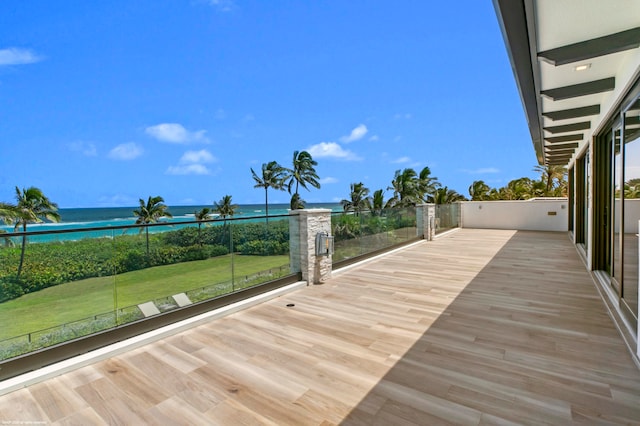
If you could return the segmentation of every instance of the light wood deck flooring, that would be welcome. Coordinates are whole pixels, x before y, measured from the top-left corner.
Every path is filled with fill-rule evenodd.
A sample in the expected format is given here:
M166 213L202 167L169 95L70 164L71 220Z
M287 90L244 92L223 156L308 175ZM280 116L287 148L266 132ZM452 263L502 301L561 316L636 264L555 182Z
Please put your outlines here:
M640 424L640 375L566 234L464 229L431 242L424 242L342 272L323 285L311 286L113 358L0 397L0 422L41 422L57 424L220 424L361 425L502 424Z

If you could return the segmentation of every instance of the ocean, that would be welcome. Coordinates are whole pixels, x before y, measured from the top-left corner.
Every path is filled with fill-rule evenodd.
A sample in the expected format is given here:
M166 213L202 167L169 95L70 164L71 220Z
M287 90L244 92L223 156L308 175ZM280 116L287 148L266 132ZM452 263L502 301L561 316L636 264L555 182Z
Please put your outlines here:
M27 232L38 231L84 229L98 227L109 227L135 224L136 218L132 211L138 207L107 207L105 208L62 208L58 210L62 220L58 223L50 223L28 224ZM162 219L163 223L179 222L195 220L195 213L206 207L213 209L213 205L202 205L198 206L169 206L168 210L174 217ZM265 215L265 204L251 204L249 205L239 205L234 218L245 218ZM269 216L288 214L289 210L289 204L269 204ZM306 208L325 208L334 211L342 211L342 206L337 203L308 203ZM0 229L9 232L13 232L13 226L2 225Z

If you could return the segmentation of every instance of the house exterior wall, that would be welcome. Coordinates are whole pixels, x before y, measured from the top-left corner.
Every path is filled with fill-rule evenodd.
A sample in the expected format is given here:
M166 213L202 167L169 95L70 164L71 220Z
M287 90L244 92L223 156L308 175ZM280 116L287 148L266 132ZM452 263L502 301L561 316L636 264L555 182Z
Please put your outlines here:
M461 227L470 228L493 229L507 229L541 231L568 231L568 211L566 199L536 199L523 201L475 201L461 202Z

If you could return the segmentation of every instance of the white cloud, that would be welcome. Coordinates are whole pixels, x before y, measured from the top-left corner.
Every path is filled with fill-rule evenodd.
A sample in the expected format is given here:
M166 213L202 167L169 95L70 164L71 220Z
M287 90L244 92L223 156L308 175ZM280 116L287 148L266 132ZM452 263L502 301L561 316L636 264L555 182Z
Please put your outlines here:
M356 154L348 150L343 149L340 145L334 142L322 142L312 146L306 150L315 158L335 158L344 160L353 161L362 160Z
M404 156L402 157L401 157L392 161L392 163L399 164L405 163L409 163L411 161L410 157Z
M351 131L350 135L341 137L340 140L345 143L350 143L361 139L366 135L368 131L367 127L363 124L360 124L355 128Z
M167 168L166 174L173 175L208 175L212 172L205 166L201 164L184 164L186 165L171 166Z
M67 145L70 150L74 152L79 152L88 157L92 157L97 156L97 149L94 143L88 142L79 141L73 142Z
M485 167L487 168L469 169L461 169L462 172L470 174L491 174L500 173L500 170L496 168L492 167Z
M165 142L181 144L187 144L193 142L207 143L210 141L205 137L206 130L200 130L192 132L184 128L181 124L175 123L163 123L148 127L144 130L147 134L161 141Z
M29 49L11 48L6 49L0 49L0 66L14 65L29 64L41 61L42 57L39 56Z
M207 2L208 4L217 8L221 11L226 12L232 11L235 6L234 0L208 0Z
M138 145L134 143L127 143L125 144L121 144L115 147L109 152L108 157L115 160L122 160L126 161L135 159L143 154L143 149Z
M180 164L208 163L217 161L217 159L207 150L204 149L199 151L186 151L183 155L180 160L179 159Z
M177 166L169 166L165 173L169 175L209 175L213 172L204 164L216 162L218 160L207 150L204 149L199 151L186 151L180 159Z
M333 177L328 177L324 178L321 178L319 182L324 185L325 184L331 184L338 183L339 181L337 178Z
M378 141L379 139L378 135L372 135L369 139L369 141Z

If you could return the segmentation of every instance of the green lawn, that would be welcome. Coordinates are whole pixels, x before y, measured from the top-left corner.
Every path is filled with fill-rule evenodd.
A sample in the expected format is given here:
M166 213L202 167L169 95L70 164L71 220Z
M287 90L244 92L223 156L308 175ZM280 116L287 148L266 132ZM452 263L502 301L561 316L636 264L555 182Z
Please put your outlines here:
M122 308L183 292L231 280L231 254L200 261L195 261L156 267L125 273L115 276L94 278L71 282L41 290L0 304L0 340L21 335L75 321L103 313L114 311L114 306ZM255 273L288 264L289 256L257 256L233 255L235 278L238 282Z

